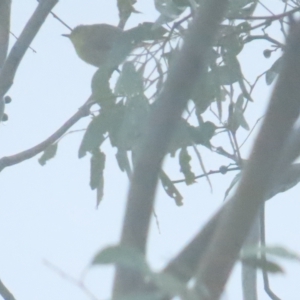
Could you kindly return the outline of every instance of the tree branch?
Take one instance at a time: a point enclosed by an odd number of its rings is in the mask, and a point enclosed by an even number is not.
[[[15,300],[15,298],[2,282],[0,279],[0,294],[3,298],[5,300]]]
[[[37,8],[28,22],[25,27],[20,36],[12,48],[5,62],[0,74],[0,98],[1,100],[13,83],[14,78],[18,67],[26,51],[30,45],[35,36],[44,22],[48,14],[58,1],[59,0],[40,0]]]
[[[293,126],[299,115],[300,107],[300,87],[299,83],[300,73],[300,22],[291,25],[290,33],[287,44],[282,71],[279,76],[277,84],[272,96],[266,116],[259,135],[256,141],[248,163],[243,173],[241,181],[235,194],[224,210],[213,238],[205,254],[199,262],[200,269],[197,275],[197,282],[196,286],[199,288],[204,286],[206,291],[206,299],[218,299],[222,292],[231,270],[237,258],[244,240],[247,235],[262,202],[272,184],[274,174],[277,170],[277,162],[280,161],[286,143]]]
[[[207,70],[207,64],[213,42],[218,30],[218,26],[222,19],[225,12],[228,1],[222,0],[211,0],[204,3],[192,23],[187,33],[184,44],[173,64],[170,66],[169,75],[166,81],[163,89],[156,102],[155,108],[150,116],[147,128],[137,159],[131,183],[125,215],[125,217],[121,239],[121,244],[125,245],[129,245],[145,252],[147,238],[150,220],[152,213],[154,198],[158,176],[165,153],[171,136],[174,131],[189,98],[192,90],[198,78],[202,76]],[[114,297],[134,293],[143,285],[142,280],[140,275],[128,269],[117,267],[117,271],[114,286]]]
[[[17,154],[11,156],[5,157],[0,158],[0,172],[5,168],[19,163],[31,158],[43,151],[49,146],[59,139],[64,133],[82,118],[88,116],[90,113],[90,108],[92,104],[89,100],[68,120],[55,132],[49,137],[45,140],[39,144],[31,148]]]
[[[5,61],[7,54],[9,42],[10,22],[10,20],[11,0],[0,0],[0,69],[1,69]]]

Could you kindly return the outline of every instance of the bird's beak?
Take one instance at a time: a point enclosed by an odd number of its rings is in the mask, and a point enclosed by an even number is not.
[[[70,34],[62,34],[62,36],[69,38],[70,38]]]

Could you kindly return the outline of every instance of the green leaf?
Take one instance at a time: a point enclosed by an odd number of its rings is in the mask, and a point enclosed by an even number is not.
[[[209,148],[211,147],[210,142],[215,133],[216,128],[215,124],[209,121],[203,123],[198,127],[190,126],[188,129],[189,134],[194,144],[201,144]]]
[[[183,198],[172,182],[166,174],[162,171],[161,170],[159,177],[163,186],[164,189],[169,196],[174,199],[177,206],[182,206],[183,204],[182,200]]]
[[[135,44],[138,44],[142,42],[142,41],[157,40],[161,39],[168,31],[163,27],[159,26],[155,26],[155,24],[151,22],[145,22],[140,24],[136,27],[130,29],[130,30],[126,31],[127,35],[129,33],[132,40]]]
[[[179,296],[181,296],[180,299],[186,299],[185,297],[187,293],[186,285],[173,276],[168,274],[158,273],[159,274],[152,273],[150,276],[150,280],[158,287],[159,291],[166,295],[170,297]]]
[[[124,106],[123,117],[121,120],[116,120],[119,125],[114,127],[115,131],[112,137],[110,131],[110,136],[112,140],[112,144],[114,144],[119,148],[126,150],[131,150],[137,146],[144,133],[145,128],[150,108],[148,103],[148,99],[143,95],[137,95],[132,97],[128,98]]]
[[[300,256],[297,254],[283,247],[279,246],[260,246],[258,247],[248,247],[242,251],[242,258],[247,258],[258,257],[262,255],[270,255],[286,259],[299,261],[300,263]]]
[[[99,151],[100,150],[94,150],[91,159],[90,180],[90,186],[92,190],[96,189],[97,187],[98,191],[98,194],[102,194],[103,197],[103,191],[104,179],[103,174],[105,166],[105,155],[104,153]],[[101,199],[98,199],[97,202],[101,202]],[[98,207],[99,203],[97,203]]]
[[[270,85],[274,80],[280,71],[281,70],[282,62],[282,57],[281,57],[275,61],[272,66],[267,72],[266,70],[265,76],[267,85]]]
[[[118,164],[119,167],[122,172],[126,171],[127,174],[131,174],[131,169],[127,153],[126,151],[120,148],[118,148],[118,150],[116,154],[116,157]]]
[[[273,274],[280,273],[284,273],[284,271],[282,267],[278,264],[274,262],[268,260],[264,260],[260,258],[244,258],[240,260],[247,265],[257,269],[261,269]]]
[[[232,189],[237,183],[240,179],[242,175],[241,171],[240,173],[239,173],[234,177],[229,186],[226,190],[225,192],[223,201],[225,201],[225,200],[227,197],[229,193]]]
[[[195,183],[195,174],[191,171],[190,160],[191,162],[191,157],[188,152],[187,149],[188,148],[182,148],[180,152],[179,157],[180,170],[184,175],[186,184],[189,185]]]
[[[231,18],[242,17],[246,17],[252,15],[252,14],[254,11],[258,2],[258,0],[230,0],[229,3],[229,5],[227,13],[227,17]]]
[[[121,25],[125,25],[126,22],[132,13],[137,13],[133,5],[136,3],[136,0],[118,0],[117,3],[117,5],[119,13],[119,17]],[[121,27],[122,29],[122,26]]]
[[[54,143],[46,148],[42,155],[38,160],[39,164],[42,166],[44,166],[48,160],[49,160],[55,157],[56,153],[57,153],[58,143]]]
[[[230,85],[234,83],[239,81],[240,77],[240,73],[238,68],[235,68],[229,65],[225,65],[223,66],[215,67],[213,71],[215,77],[218,76],[217,81],[219,85]]]
[[[228,127],[232,132],[236,132],[239,127],[240,126],[247,130],[251,129],[249,127],[249,126],[246,121],[244,116],[244,112],[243,108],[244,98],[243,94],[240,94],[237,99],[236,103],[233,104],[232,109],[233,110],[229,115],[228,123]]]
[[[143,254],[135,248],[127,246],[111,246],[102,250],[98,253],[96,255],[92,261],[91,265],[96,265],[115,264],[132,269],[133,270],[141,272],[143,275],[147,275],[151,272],[146,262]]]
[[[115,88],[115,94],[119,96],[130,97],[131,97],[143,94],[144,87],[143,84],[143,77],[141,73],[141,72],[136,71],[135,67],[133,62],[125,62],[123,66],[122,71],[117,81]]]
[[[242,50],[244,45],[243,45],[242,41],[239,37],[239,35],[234,31],[236,30],[234,26],[224,25],[223,26],[231,27],[230,28],[226,28],[226,30],[228,33],[223,34],[223,35],[218,41],[218,46],[221,46],[223,49],[223,51],[230,55],[235,56],[237,56]]]
[[[81,143],[79,148],[78,157],[81,158],[85,156],[87,152],[91,152],[94,150],[99,148],[99,147],[105,139],[104,134],[107,132],[108,128],[107,119],[101,111],[98,116],[93,118],[88,127],[84,135]]]
[[[92,99],[101,105],[101,107],[109,105],[115,102],[115,97],[112,92],[110,88],[109,80],[111,76],[111,70],[109,70],[104,67],[103,68],[99,68],[95,73],[92,79],[91,85],[92,91]]]

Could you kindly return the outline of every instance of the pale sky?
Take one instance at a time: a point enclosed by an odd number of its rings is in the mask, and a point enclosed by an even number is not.
[[[64,138],[59,144],[57,156],[43,167],[37,163],[38,156],[30,160],[8,168],[2,172],[0,184],[1,188],[0,235],[2,247],[0,259],[0,278],[14,295],[17,300],[62,300],[66,299],[81,300],[90,299],[87,294],[45,264],[46,259],[66,274],[78,280],[97,251],[118,241],[128,186],[126,174],[120,172],[114,158],[115,151],[107,141],[103,149],[108,155],[105,172],[105,196],[99,208],[95,210],[96,194],[89,187],[89,155],[79,160],[77,156],[78,149],[83,133],[75,133]],[[80,60],[76,55],[71,43],[60,34],[70,32],[50,15],[32,44],[35,53],[29,48],[20,66],[9,94],[13,101],[6,109],[10,121],[0,127],[0,138],[2,142],[0,157],[12,155],[36,145],[57,130],[90,96],[90,81],[96,69]],[[199,180],[197,184],[187,187],[183,184],[177,185],[184,197],[184,206],[179,207],[159,188],[155,210],[158,217],[161,234],[153,220],[149,242],[149,263],[157,271],[187,243],[223,202],[224,193],[236,173],[225,175],[216,175],[211,177],[214,189],[212,194],[205,179]],[[300,254],[299,231],[299,186],[269,201],[266,206],[267,243],[271,245],[281,245]],[[79,1],[65,0],[58,3],[53,11],[72,27],[82,24],[106,23],[114,25],[118,23],[116,1],[92,0]],[[280,260],[286,274],[271,276],[271,286],[281,299],[298,300],[298,282],[300,267],[299,263]],[[113,269],[96,267],[87,272],[84,281],[89,291],[99,299],[109,299]],[[246,47],[243,57],[249,78],[253,83],[256,75],[270,67],[277,55],[267,60],[261,55],[267,44],[260,41]],[[25,1],[13,1],[11,30],[15,35],[19,34],[36,7],[36,0]],[[263,109],[270,93],[263,80],[254,94],[255,101],[248,113],[249,126],[253,126],[257,118],[263,115]],[[155,21],[157,15],[153,7],[153,1],[139,0],[135,8],[142,13],[133,16],[128,26],[132,26],[144,21]],[[238,266],[227,289],[227,300],[241,299],[241,290]],[[207,169],[216,170],[222,163],[221,159],[212,158],[207,148],[199,147],[206,161]],[[182,178],[177,162],[167,159],[165,168],[173,179]],[[73,130],[86,128],[91,118],[86,118],[74,126]],[[280,12],[280,1],[274,1],[274,12]],[[261,289],[259,300],[270,299]],[[202,174],[201,169],[196,163],[194,167],[195,174]],[[249,153],[250,141],[243,151]],[[261,15],[267,15],[266,11],[261,8]],[[248,133],[241,129],[241,136]],[[11,36],[12,44],[15,38]],[[260,58],[254,61],[256,55]]]

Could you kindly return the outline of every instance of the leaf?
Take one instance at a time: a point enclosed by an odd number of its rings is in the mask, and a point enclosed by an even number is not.
[[[267,85],[270,85],[274,80],[280,71],[281,70],[282,62],[282,57],[280,57],[280,58],[276,60],[268,71],[266,71],[265,76]]]
[[[242,41],[237,33],[235,33],[235,27],[231,26],[232,28],[231,27],[230,33],[224,34],[223,35],[218,41],[218,46],[221,46],[223,49],[223,51],[230,55],[235,56],[237,56],[242,50],[244,45]],[[222,25],[224,26],[228,26],[230,25]]]
[[[213,71],[214,72],[214,76],[217,76],[218,78],[218,84],[221,85],[230,85],[234,83],[239,81],[240,77],[240,74],[239,69],[235,68],[232,68],[232,66],[226,65],[223,66],[215,67]]]
[[[155,7],[156,9],[160,14],[159,18],[155,21],[155,25],[158,26],[165,24],[177,18],[184,12],[188,5],[184,5],[184,3],[176,3],[175,1],[171,0],[155,0]]]
[[[118,164],[119,167],[122,172],[126,171],[126,172],[129,176],[131,173],[131,169],[128,157],[126,151],[120,148],[118,148],[118,150],[116,154],[116,157]]]
[[[240,126],[247,130],[251,129],[249,127],[249,126],[246,121],[244,116],[244,112],[243,108],[244,98],[243,94],[240,94],[237,99],[236,103],[233,104],[232,109],[234,111],[230,112],[228,122],[228,127],[232,132],[236,132],[237,130]]]
[[[283,247],[279,246],[260,246],[258,247],[248,247],[242,251],[242,258],[244,259],[256,257],[259,257],[263,255],[270,255],[275,256],[281,258],[292,260],[296,260],[296,261],[300,262],[300,256],[297,254]]]
[[[273,274],[280,273],[284,273],[284,271],[282,267],[278,264],[274,262],[268,260],[264,260],[260,258],[244,258],[240,260],[247,265],[257,269],[261,269]]]
[[[127,35],[130,34],[132,41],[136,44],[138,44],[142,42],[142,41],[157,40],[161,39],[168,32],[164,27],[160,26],[156,26],[155,23],[149,22],[145,22],[140,24],[136,27],[130,29],[130,30],[126,31]]]
[[[185,299],[186,292],[187,292],[185,284],[180,281],[175,277],[169,274],[157,273],[159,274],[152,273],[150,276],[150,280],[158,287],[159,291],[166,295],[170,297],[179,296],[181,296],[180,299]]]
[[[227,17],[229,18],[246,17],[252,15],[253,12],[257,4],[258,0],[230,0],[229,3],[229,5],[227,13]]]
[[[130,17],[131,13],[136,13],[139,11],[136,11],[133,5],[136,3],[136,0],[118,0],[117,3],[117,5],[119,13],[120,24],[121,24],[120,28],[124,28],[123,27],[128,19]]]
[[[177,206],[182,206],[183,204],[182,200],[183,198],[172,182],[166,174],[165,172],[161,171],[159,177],[163,186],[164,189],[169,196],[174,199]]]
[[[124,107],[123,118],[115,121],[120,125],[114,127],[115,131],[112,137],[110,136],[113,140],[112,142],[119,148],[126,150],[131,150],[137,146],[142,136],[143,136],[149,112],[149,108],[148,99],[143,95],[137,95],[127,99],[126,103]]]
[[[188,152],[187,149],[188,148],[182,148],[179,155],[180,173],[181,171],[184,175],[186,184],[189,185],[195,183],[195,174],[191,171],[190,160],[191,162],[191,157]]]
[[[234,177],[229,186],[225,192],[223,201],[225,201],[225,200],[227,197],[229,193],[239,180],[240,180],[242,174],[241,172],[239,173]]]
[[[39,164],[42,166],[44,166],[48,160],[49,160],[55,157],[56,153],[57,153],[58,143],[54,143],[46,148],[42,155],[38,160]]]
[[[146,262],[144,257],[141,252],[136,249],[132,247],[126,246],[121,246],[110,246],[104,249],[97,253],[93,260],[92,259],[91,265],[115,264],[132,269],[133,270],[141,272],[143,275],[147,275],[151,272]]]
[[[91,159],[90,180],[90,186],[92,190],[96,189],[97,187],[98,191],[98,195],[102,195],[103,197],[103,189],[104,179],[103,174],[105,166],[105,154],[102,152],[94,150]],[[97,206],[98,206],[101,200],[101,198],[97,200]]]
[[[134,62],[125,62],[123,66],[122,71],[117,81],[115,88],[115,94],[119,96],[130,97],[131,97],[143,94],[144,87],[143,84],[143,77],[141,73],[142,72],[137,72],[133,63]]]
[[[216,128],[215,124],[209,121],[203,123],[198,127],[190,126],[188,129],[189,134],[194,144],[201,144],[209,148],[211,147],[210,142],[215,133]]]
[[[99,147],[105,139],[104,134],[107,132],[108,128],[107,123],[107,119],[101,111],[100,114],[92,119],[84,135],[79,148],[78,157],[81,158],[85,156],[87,152],[91,152],[94,150],[99,148]]]
[[[101,105],[101,107],[106,106],[110,104],[115,102],[115,97],[112,92],[110,88],[109,80],[111,76],[111,70],[109,70],[104,67],[103,68],[99,68],[95,73],[92,79],[91,85],[92,91],[92,99]]]

